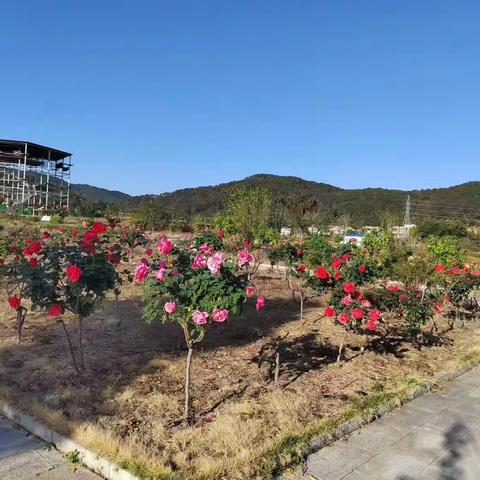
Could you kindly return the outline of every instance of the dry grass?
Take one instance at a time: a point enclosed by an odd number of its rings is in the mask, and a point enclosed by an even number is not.
[[[193,368],[194,410],[199,413],[220,402],[210,416],[200,415],[195,426],[187,427],[177,423],[181,415],[184,360],[185,353],[181,336],[174,325],[145,325],[140,317],[141,287],[125,286],[122,296],[123,326],[119,329],[115,327],[113,302],[107,302],[102,311],[88,319],[85,333],[88,370],[79,378],[74,374],[62,330],[41,313],[28,314],[23,344],[16,345],[13,313],[2,306],[0,325],[0,396],[28,410],[55,428],[146,479],[186,479],[205,480],[266,478],[273,472],[301,459],[312,436],[330,431],[351,417],[369,418],[384,401],[400,401],[411,388],[463,364],[480,360],[480,325],[474,321],[461,330],[453,330],[427,347],[393,337],[383,354],[370,348],[379,337],[351,335],[347,341],[346,362],[339,366],[333,363],[343,329],[325,320],[318,320],[321,305],[313,300],[307,306],[305,323],[300,322],[298,304],[292,300],[282,280],[273,274],[261,274],[256,286],[269,297],[269,307],[260,318],[250,307],[243,318],[211,330],[202,349],[195,353]],[[257,369],[258,352],[268,339],[288,332],[281,373],[282,389],[274,388],[266,370]],[[66,318],[67,324],[74,338],[74,319]]]

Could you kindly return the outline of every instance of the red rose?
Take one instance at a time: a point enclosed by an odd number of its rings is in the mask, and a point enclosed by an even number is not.
[[[301,264],[297,266],[297,271],[301,273],[305,273],[306,269],[306,268],[305,264]]]
[[[366,268],[367,269],[365,265],[361,265],[358,267],[358,271],[361,273],[362,273],[366,272]]]
[[[333,269],[338,270],[341,268],[343,261],[341,259],[337,258],[335,258],[332,263],[332,267]]]
[[[434,268],[436,272],[444,272],[445,270],[445,266],[440,264],[436,264]]]
[[[43,238],[46,239],[50,238],[51,234],[49,233],[51,232],[45,231],[43,233]]]
[[[69,280],[73,283],[77,283],[82,275],[82,271],[81,270],[78,266],[74,265],[69,265],[66,270],[66,273]]]
[[[78,230],[75,228],[74,227],[71,231],[71,235],[72,237],[76,237],[78,234]]]
[[[316,269],[315,276],[319,279],[324,280],[328,280],[330,277],[330,275],[328,271],[326,271],[324,267],[320,266]]]
[[[338,279],[342,278],[342,273],[338,271],[336,273],[335,271],[334,278],[336,280],[340,280]]]
[[[60,304],[56,303],[51,306],[48,312],[48,316],[53,317],[57,317],[63,313],[63,308]]]
[[[401,290],[401,288],[397,285],[390,285],[386,288],[390,291],[393,292],[397,292]]]
[[[351,255],[349,253],[345,253],[341,256],[342,260],[346,260],[345,261],[350,259]]]
[[[35,268],[37,265],[37,259],[34,257],[32,257],[28,262],[28,264],[31,268]]]
[[[21,299],[16,296],[10,296],[8,299],[8,303],[10,307],[14,309],[18,309],[21,305]]]
[[[31,241],[29,244],[28,251],[29,249],[30,254],[37,254],[41,252],[42,247],[40,242],[38,241]]]
[[[243,246],[246,248],[250,248],[252,245],[250,241],[247,240],[243,242]]]
[[[356,288],[355,284],[350,282],[347,282],[343,284],[343,291],[347,294],[352,294],[354,293]]]
[[[217,237],[219,238],[223,238],[224,236],[224,232],[223,230],[219,230],[217,233]]]
[[[331,306],[327,306],[325,309],[325,316],[328,317],[333,317],[335,313],[334,308]]]
[[[456,267],[452,269],[452,273],[455,275],[460,275],[462,273],[462,269],[458,267]]]
[[[98,236],[106,231],[106,229],[105,225],[101,222],[95,222],[93,225],[91,230],[97,234]]]

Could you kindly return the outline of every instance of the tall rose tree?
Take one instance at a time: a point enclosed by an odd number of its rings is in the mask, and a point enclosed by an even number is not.
[[[83,347],[84,319],[93,313],[98,307],[108,291],[112,290],[118,280],[118,275],[109,257],[108,240],[104,235],[106,228],[102,222],[96,222],[80,237],[76,229],[68,234],[59,234],[51,237],[44,235],[43,239],[26,242],[27,246],[22,251],[22,256],[16,255],[7,273],[18,294],[10,293],[8,300],[10,305],[18,310],[24,300],[30,300],[33,309],[47,309],[49,317],[58,318],[64,311],[69,311],[77,315],[79,366],[82,371],[85,367]],[[78,370],[78,366],[67,330],[63,321],[59,320],[64,328],[75,368]]]
[[[188,422],[194,417],[191,407],[191,373],[192,357],[196,346],[201,343],[212,325],[223,323],[239,314],[247,297],[252,294],[248,278],[248,265],[255,260],[243,251],[236,256],[228,256],[205,242],[195,242],[191,248],[174,245],[166,238],[162,238],[157,246],[158,258],[149,261],[143,258],[135,270],[135,279],[140,282],[145,282],[144,317],[146,321],[176,322],[182,330],[187,350],[185,378],[184,419]],[[257,300],[257,310],[265,307],[265,299],[260,296]]]

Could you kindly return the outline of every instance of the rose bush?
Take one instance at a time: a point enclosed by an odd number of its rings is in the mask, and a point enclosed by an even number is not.
[[[136,268],[135,277],[138,282],[145,282],[143,316],[148,323],[158,320],[162,322],[176,321],[182,330],[188,353],[186,365],[184,418],[188,422],[192,417],[190,395],[191,373],[191,364],[194,347],[204,339],[206,332],[216,324],[221,324],[240,313],[247,297],[253,294],[252,288],[249,284],[248,266],[255,260],[248,250],[243,249],[235,256],[227,255],[204,242],[208,240],[204,236],[195,240],[191,247],[172,244],[168,239],[162,239],[158,245],[159,256],[148,260],[143,258]],[[265,297],[258,297],[256,305],[258,311],[265,307]]]

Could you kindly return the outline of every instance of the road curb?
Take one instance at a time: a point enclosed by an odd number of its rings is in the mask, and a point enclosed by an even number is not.
[[[49,444],[53,445],[56,449],[65,454],[70,452],[77,451],[80,463],[92,471],[107,480],[139,480],[139,478],[112,462],[102,457],[77,443],[69,438],[59,434],[42,422],[36,419],[30,415],[13,407],[2,400],[0,404],[0,413],[11,421]]]

